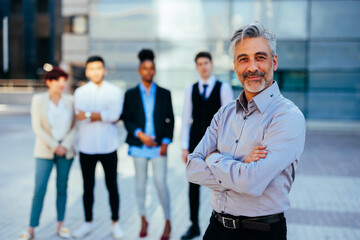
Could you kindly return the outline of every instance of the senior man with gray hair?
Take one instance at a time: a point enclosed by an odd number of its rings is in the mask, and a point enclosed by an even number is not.
[[[189,181],[198,184],[208,187],[212,190],[211,197],[211,203],[213,210],[209,225],[203,239],[227,240],[232,239],[286,239],[286,220],[283,213],[290,208],[289,194],[295,175],[295,170],[304,147],[305,139],[305,120],[303,115],[295,104],[281,95],[278,85],[273,79],[273,74],[278,66],[275,35],[270,31],[265,29],[260,23],[256,22],[242,27],[233,36],[230,43],[230,53],[233,58],[234,70],[244,90],[236,100],[221,108],[214,116],[203,138],[188,159],[186,172]]]

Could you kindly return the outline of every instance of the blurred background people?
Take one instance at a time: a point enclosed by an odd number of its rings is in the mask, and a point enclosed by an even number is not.
[[[66,85],[68,74],[58,67],[55,67],[44,75],[48,91],[44,93],[35,94],[32,99],[31,108],[31,115],[32,127],[36,137],[34,151],[34,155],[36,162],[35,183],[35,187],[31,210],[30,224],[27,232],[20,235],[19,239],[31,239],[35,237],[35,227],[38,226],[48,182],[53,166],[56,166],[56,178],[57,196],[56,200],[57,220],[57,234],[63,238],[70,238],[70,232],[63,224],[65,213],[67,194],[67,185],[69,173],[75,153],[74,147],[74,143],[76,131],[75,126],[75,117],[73,109],[73,97],[63,93]]]
[[[185,164],[187,161],[187,157],[195,148],[202,138],[207,128],[210,124],[212,118],[219,108],[227,104],[233,100],[233,92],[231,87],[228,83],[223,83],[216,79],[212,72],[213,68],[212,55],[208,52],[199,52],[195,58],[196,68],[200,75],[200,79],[195,83],[187,87],[185,91],[184,104],[182,116],[181,142],[182,150],[182,158]],[[199,192],[200,186],[197,184],[189,182],[189,195],[190,215],[191,225],[187,231],[182,237],[182,239],[191,239],[200,235],[200,231],[198,218],[199,206]]]
[[[170,92],[153,82],[153,78],[155,74],[155,70],[154,55],[152,50],[144,49],[138,53],[140,64],[138,70],[141,80],[140,84],[126,92],[124,103],[123,119],[128,133],[126,141],[129,145],[129,154],[133,157],[135,169],[136,187],[136,194],[139,213],[141,216],[141,229],[139,235],[141,237],[147,236],[147,232],[148,222],[146,218],[145,203],[146,191],[146,183],[148,175],[148,161],[152,162],[153,175],[155,184],[161,204],[163,208],[165,217],[165,226],[161,240],[169,240],[171,228],[170,219],[170,201],[168,188],[166,180],[167,168],[167,149],[173,138],[174,118]]]
[[[116,123],[122,111],[123,101],[123,93],[121,89],[114,85],[104,80],[106,72],[105,64],[103,58],[99,56],[92,56],[87,59],[85,72],[86,76],[90,81],[76,90],[74,94],[75,109],[78,122],[78,146],[81,169],[83,177],[83,184],[84,190],[83,201],[85,213],[85,223],[73,233],[73,236],[78,238],[89,234],[93,229],[93,212],[95,176],[96,165],[99,160],[104,169],[106,185],[109,193],[109,199],[112,215],[112,234],[115,239],[119,239],[123,237],[124,233],[119,224],[119,195],[117,183],[117,165],[118,163],[117,150],[119,146],[119,137]]]

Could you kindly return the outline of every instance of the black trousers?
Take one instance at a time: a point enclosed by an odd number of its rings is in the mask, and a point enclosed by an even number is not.
[[[242,228],[236,229],[231,229],[224,227],[222,223],[221,223],[212,215],[210,219],[210,223],[207,229],[203,238],[205,240],[286,240],[287,229],[286,226],[286,221],[285,217],[278,222],[271,224],[271,229],[268,231],[263,231],[246,229]]]
[[[197,226],[198,228],[198,221],[199,205],[200,189],[200,185],[192,183],[189,183],[189,195],[190,213],[190,219],[192,223],[193,226]]]
[[[83,200],[85,215],[85,220],[88,222],[92,221],[93,217],[93,212],[92,212],[94,200],[94,194],[93,192],[95,184],[95,170],[97,162],[100,161],[103,167],[105,175],[105,180],[106,184],[109,194],[109,199],[112,215],[112,220],[116,222],[119,218],[119,196],[117,184],[117,164],[118,160],[117,155],[117,151],[107,154],[96,154],[92,155],[86,154],[80,152],[80,161],[83,178],[83,185],[84,191]]]

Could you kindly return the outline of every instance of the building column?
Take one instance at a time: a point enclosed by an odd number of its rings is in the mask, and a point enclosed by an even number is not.
[[[36,73],[37,65],[36,67],[37,61],[37,57],[36,34],[36,27],[35,29],[36,21],[35,17],[36,11],[36,0],[24,0],[23,3],[24,25],[24,57],[25,73],[25,77],[29,79],[37,78]]]
[[[0,4],[1,11],[0,12],[0,29],[1,33],[0,34],[1,38],[0,41],[0,45],[1,49],[0,50],[1,55],[0,64],[1,62],[0,71],[0,77],[3,78],[7,77],[9,74],[9,61],[10,63],[9,55],[10,47],[9,49],[10,40],[9,42],[10,11],[10,0],[2,0]]]

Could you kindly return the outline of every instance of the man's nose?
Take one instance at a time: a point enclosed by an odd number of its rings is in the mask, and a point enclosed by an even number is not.
[[[253,72],[257,71],[258,69],[258,65],[256,61],[254,60],[250,60],[249,63],[248,67],[248,71]]]

